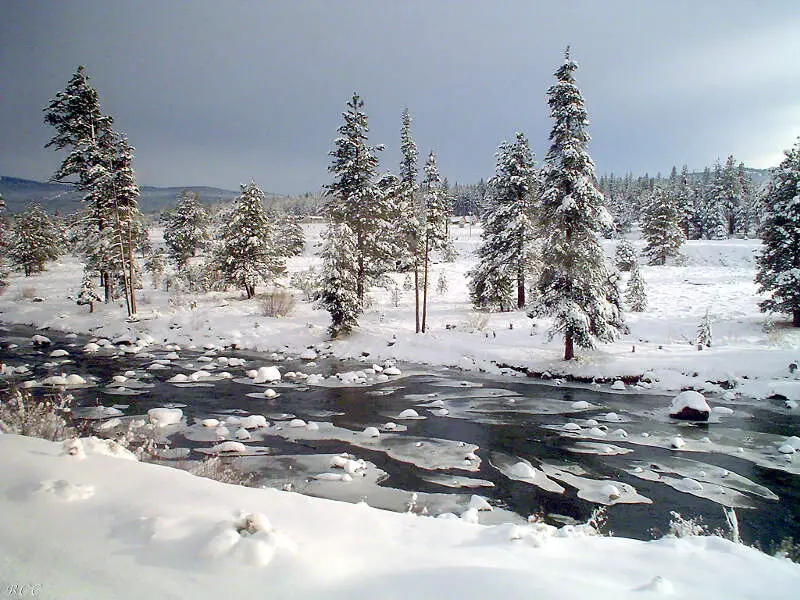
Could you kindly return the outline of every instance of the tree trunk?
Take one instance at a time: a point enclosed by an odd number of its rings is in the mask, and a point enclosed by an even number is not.
[[[570,360],[574,358],[574,345],[572,336],[569,334],[565,334],[565,347],[564,360],[566,361]]]
[[[90,309],[90,313],[93,313],[94,311],[94,302],[89,301],[91,302],[89,302]]]
[[[800,309],[794,309],[792,315],[793,313],[793,327],[800,327]]]
[[[108,304],[111,300],[111,296],[112,294],[110,277],[108,272],[102,272],[101,278],[103,282],[105,301]]]
[[[414,268],[414,278],[415,300],[415,333],[420,333],[420,309],[419,286],[419,269],[417,252],[415,249]]]
[[[428,277],[429,249],[427,237],[426,239],[423,260],[424,275],[423,282],[423,293],[422,316],[422,326],[421,331],[425,334],[426,328],[427,304]]]
[[[517,280],[517,308],[521,309],[525,306],[526,302],[525,283],[524,266],[523,262],[518,265]]]

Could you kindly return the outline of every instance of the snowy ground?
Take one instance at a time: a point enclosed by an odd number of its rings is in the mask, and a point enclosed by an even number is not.
[[[119,458],[105,442],[84,443],[86,459],[66,455],[59,444],[0,434],[0,581],[10,597],[21,589],[43,598],[189,598],[248,597],[256,590],[270,589],[271,596],[293,598],[484,598],[499,591],[509,597],[620,599],[670,594],[682,598],[794,598],[800,582],[800,566],[715,537],[667,538],[650,542],[590,536],[579,526],[557,530],[543,524],[478,526],[473,519],[443,520],[306,497],[295,493],[228,486],[172,469]],[[496,362],[559,376],[604,379],[647,377],[656,393],[686,387],[721,392],[713,382],[735,384],[733,393],[760,399],[778,392],[791,401],[800,399],[800,382],[786,368],[800,357],[800,334],[778,321],[765,331],[766,318],[758,312],[753,280],[756,241],[690,242],[684,248],[685,266],[644,267],[650,302],[648,312],[628,316],[632,332],[618,342],[580,353],[579,361],[562,362],[560,340],[548,340],[546,320],[532,321],[519,312],[487,315],[471,310],[463,274],[472,266],[479,229],[454,229],[459,258],[454,264],[434,264],[432,282],[445,270],[450,288],[442,297],[433,292],[426,335],[413,333],[413,296],[406,290],[395,308],[387,291],[377,290],[357,332],[344,341],[327,341],[328,314],[300,301],[291,316],[279,319],[262,316],[258,301],[245,301],[237,292],[189,296],[151,289],[149,278],[139,297],[139,322],[127,323],[121,307],[99,305],[94,315],[73,303],[82,275],[79,262],[68,256],[35,277],[13,276],[10,289],[0,299],[0,320],[112,338],[149,335],[158,342],[200,347],[210,344],[301,354],[307,347],[329,346],[334,355],[378,362],[390,359],[512,374]],[[692,341],[705,310],[714,318],[713,347],[698,353]],[[310,250],[289,263],[291,273],[318,262]],[[320,229],[310,228],[310,248]]]
[[[473,252],[480,240],[480,228],[466,226],[452,231],[459,257],[455,263],[438,263],[432,267],[428,334],[414,334],[413,292],[402,290],[404,275],[393,275],[402,291],[398,308],[386,289],[372,289],[373,304],[362,316],[359,329],[349,338],[331,343],[334,355],[359,359],[367,352],[370,360],[391,359],[499,373],[511,373],[498,363],[558,377],[569,375],[585,379],[646,378],[657,392],[690,388],[709,391],[720,390],[712,384],[727,382],[738,394],[761,399],[778,393],[791,400],[800,400],[800,381],[789,373],[788,365],[800,359],[800,333],[779,317],[773,324],[758,309],[754,282],[754,253],[760,248],[758,240],[690,241],[683,248],[685,266],[642,267],[650,302],[646,313],[627,313],[630,332],[615,343],[603,345],[592,351],[579,351],[579,359],[564,363],[561,338],[548,339],[548,320],[530,320],[521,312],[487,314],[475,312],[469,304],[465,274],[474,263]],[[72,301],[80,285],[80,263],[67,256],[43,273],[29,278],[15,275],[7,292],[0,300],[0,319],[108,337],[149,334],[156,339],[187,346],[236,344],[240,348],[298,353],[310,346],[327,345],[328,314],[300,298],[291,316],[278,319],[261,316],[258,300],[244,301],[239,292],[205,294],[200,297],[153,289],[148,278],[139,296],[139,321],[129,325],[120,306],[98,306],[95,315]],[[321,229],[319,225],[307,226],[307,254],[289,261],[290,274],[320,262],[313,254]],[[713,347],[699,352],[693,343],[699,323],[707,310],[713,319]],[[449,288],[444,295],[438,295],[434,287],[441,271],[445,272]],[[605,242],[607,253],[612,256],[615,242]],[[45,299],[41,302],[31,302],[33,296]]]
[[[370,599],[375,598],[487,598],[499,593],[508,598],[612,599],[661,597],[716,599],[757,598],[795,598],[800,580],[800,566],[715,537],[666,538],[650,542],[591,536],[581,526],[557,529],[542,524],[482,526],[460,520],[436,519],[307,497],[295,493],[230,486],[165,467],[128,460],[108,442],[84,441],[77,457],[66,453],[61,444],[4,434],[0,438],[0,566],[0,581],[11,598],[35,592],[38,598],[246,598],[265,593],[274,598]]]

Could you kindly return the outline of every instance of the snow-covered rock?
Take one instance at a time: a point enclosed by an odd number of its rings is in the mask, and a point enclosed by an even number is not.
[[[277,392],[273,389],[272,388],[268,388],[264,390],[263,394],[265,398],[269,398],[270,399],[274,398],[278,396]]]
[[[313,361],[317,359],[317,354],[314,350],[309,348],[305,350],[300,354],[299,359],[307,361]]]
[[[31,341],[34,346],[47,346],[52,344],[51,340],[44,336],[38,334],[31,337]]]
[[[257,370],[253,379],[253,383],[272,383],[280,380],[281,376],[280,372],[276,366],[269,366],[265,367],[261,367]]]
[[[410,408],[402,411],[397,417],[399,419],[414,419],[419,418],[419,413],[415,410]]]
[[[401,375],[401,371],[395,366],[391,366],[383,369],[383,374],[389,376],[397,376]]]
[[[380,431],[375,427],[371,426],[364,429],[361,434],[363,437],[370,438],[378,438],[380,435]]]
[[[703,395],[698,392],[692,390],[688,390],[680,393],[673,399],[669,411],[669,417],[681,420],[707,421],[711,410]]]
[[[61,349],[58,349],[53,351],[48,355],[52,358],[58,358],[62,357],[69,356],[69,352],[65,350]]]
[[[242,443],[238,441],[225,441],[210,448],[209,452],[214,454],[229,453],[238,453],[247,454],[247,447]]]
[[[612,385],[611,388],[613,390],[622,391],[626,389],[625,383],[621,380],[615,380]]]

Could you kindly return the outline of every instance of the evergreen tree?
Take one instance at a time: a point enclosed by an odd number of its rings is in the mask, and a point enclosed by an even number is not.
[[[645,284],[639,267],[638,262],[634,261],[630,270],[631,273],[625,293],[625,300],[628,305],[630,311],[635,312],[642,312],[646,310],[647,304],[647,298]]]
[[[213,265],[219,273],[222,283],[243,288],[248,299],[254,298],[256,285],[270,284],[285,271],[285,266],[280,250],[276,244],[274,225],[269,220],[263,207],[264,193],[252,180],[249,184],[242,185],[240,195],[235,199],[233,208],[223,224],[217,236],[219,243],[214,252]]]
[[[152,252],[151,252],[144,264],[145,270],[151,274],[154,289],[158,289],[160,282],[165,270],[165,254],[163,249],[159,248]]]
[[[661,187],[656,187],[651,194],[649,202],[645,210],[642,226],[642,235],[647,243],[642,253],[649,259],[649,264],[664,265],[669,257],[675,256],[685,240],[679,224],[679,213],[670,195]]]
[[[513,304],[513,288],[516,287],[516,306],[521,309],[526,303],[526,275],[530,269],[534,236],[533,206],[536,183],[534,167],[535,163],[526,137],[518,132],[514,143],[502,142],[498,149],[495,175],[489,180],[488,205],[482,216],[483,226],[482,243],[477,252],[480,259],[479,264],[470,273],[470,290],[473,303],[479,307],[497,307],[501,310],[509,310]]]
[[[632,243],[626,239],[621,239],[617,244],[615,251],[615,264],[618,269],[623,272],[631,271],[633,267],[637,262],[637,256],[636,251]]]
[[[289,257],[298,256],[302,253],[305,246],[305,238],[299,217],[288,213],[281,213],[275,218],[276,236],[276,243],[282,250],[284,255]]]
[[[722,166],[718,160],[714,167],[712,180],[706,188],[706,195],[702,213],[705,224],[704,228],[709,239],[719,240],[728,238],[728,228],[725,217],[725,213],[728,193],[726,189],[726,177]]]
[[[4,292],[9,283],[9,270],[6,261],[9,246],[9,242],[6,230],[6,226],[5,217],[3,213],[5,209],[5,203],[1,193],[0,196],[0,295]]]
[[[545,160],[539,226],[545,242],[542,254],[542,271],[536,286],[539,294],[529,316],[551,316],[554,320],[554,330],[564,334],[564,359],[573,359],[575,343],[584,348],[591,348],[599,341],[613,341],[625,327],[620,307],[620,297],[616,275],[607,264],[598,236],[601,231],[611,226],[612,220],[602,203],[603,197],[594,184],[594,165],[586,149],[590,137],[586,131],[588,120],[581,93],[572,76],[578,65],[570,59],[568,47],[563,65],[554,73],[558,82],[548,90],[548,100],[554,125],[550,135],[551,145]]]
[[[35,204],[30,204],[24,212],[15,217],[13,229],[13,236],[9,253],[12,265],[23,271],[26,277],[44,270],[46,261],[56,260],[60,255],[62,250],[59,245],[60,239],[59,232],[45,212]]]
[[[448,289],[448,282],[446,273],[444,270],[440,270],[437,282],[437,287],[436,287],[438,295],[442,296],[447,293]]]
[[[374,152],[383,148],[367,146],[368,120],[363,110],[364,103],[355,92],[343,114],[344,122],[338,130],[340,135],[334,142],[335,148],[329,153],[333,160],[328,169],[334,176],[334,182],[326,186],[327,203],[325,210],[331,224],[345,223],[355,237],[352,245],[356,250],[351,258],[356,270],[357,296],[362,304],[367,286],[392,267],[391,261],[396,254],[394,228],[391,219],[394,209],[391,195],[382,193],[376,182],[378,160]],[[341,240],[341,235],[333,238]]]
[[[328,331],[333,338],[349,334],[358,324],[358,317],[362,310],[362,303],[358,296],[357,273],[352,268],[352,258],[356,251],[355,242],[356,238],[347,223],[330,223],[326,233],[322,256],[323,261],[322,288],[319,299],[320,306],[329,312],[331,317],[331,324]]]
[[[701,350],[705,347],[711,347],[712,343],[712,322],[707,309],[705,314],[698,327],[696,341],[697,349]]]
[[[421,226],[423,218],[417,180],[418,174],[418,152],[417,147],[411,135],[411,117],[407,107],[402,114],[401,139],[400,189],[397,198],[397,216],[400,253],[401,251],[400,268],[404,268],[407,263],[411,263],[414,275],[415,309],[415,332],[419,333],[421,329],[420,296],[420,267],[421,241],[422,237]]]
[[[447,225],[450,207],[448,199],[443,191],[434,152],[430,152],[424,170],[425,175],[422,184],[424,203],[424,219],[422,225],[422,252],[421,256],[423,272],[423,294],[421,332],[425,333],[427,322],[427,301],[430,252],[443,250],[448,246]]]
[[[762,312],[777,312],[791,314],[793,327],[800,327],[800,138],[793,148],[785,152],[786,156],[779,166],[775,169],[763,200],[764,208],[764,219],[760,232],[762,248],[757,260],[757,268],[756,281],[759,293],[768,294],[768,298],[759,303]]]
[[[202,249],[209,240],[209,234],[208,230],[210,222],[209,214],[201,204],[197,193],[190,190],[182,190],[177,199],[177,205],[173,210],[167,211],[162,215],[161,220],[164,226],[164,239],[169,257],[175,264],[178,269],[183,268],[191,258],[196,256],[198,250]]]
[[[98,294],[95,289],[94,283],[87,270],[84,267],[81,287],[76,302],[79,305],[88,305],[90,314],[94,312],[94,302],[102,302],[102,299]]]

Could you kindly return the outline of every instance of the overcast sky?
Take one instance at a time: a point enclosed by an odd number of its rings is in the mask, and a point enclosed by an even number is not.
[[[53,133],[42,121],[42,107],[63,88],[79,64],[84,64],[106,110],[135,148],[138,183],[163,186],[208,185],[233,189],[254,178],[265,191],[288,193],[311,191],[330,181],[328,157],[344,105],[355,89],[362,95],[370,122],[370,142],[388,145],[381,155],[381,169],[397,170],[401,111],[408,106],[414,119],[412,132],[422,155],[433,149],[439,156],[440,172],[452,182],[473,182],[492,175],[496,145],[523,130],[540,161],[546,153],[550,123],[545,95],[568,43],[579,66],[576,76],[590,116],[591,152],[599,172],[667,172],[674,163],[697,169],[732,154],[754,168],[774,166],[800,133],[800,2],[796,0],[607,1],[334,0],[273,2],[252,0],[137,1],[3,0],[0,13],[0,174],[47,180],[60,160],[59,154],[43,147]]]

